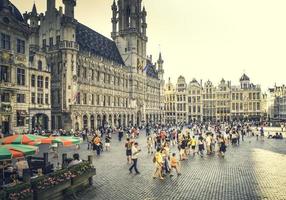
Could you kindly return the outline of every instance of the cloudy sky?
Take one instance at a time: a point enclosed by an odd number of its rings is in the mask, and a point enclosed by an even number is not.
[[[231,80],[233,84],[237,84],[240,77],[244,72],[248,75],[254,83],[259,83],[265,89],[274,85],[274,83],[281,84],[286,83],[286,0],[186,0],[142,0],[148,13],[147,19],[148,23],[148,35],[149,39],[148,48],[148,53],[157,58],[160,50],[165,61],[165,80],[170,76],[174,82],[179,75],[184,75],[189,82],[193,77],[205,81],[209,79],[217,84],[223,76],[226,80]],[[110,20],[111,16],[111,5],[113,0],[78,0],[75,13],[77,20],[110,38],[111,26]],[[39,12],[44,12],[46,5],[46,0],[10,0],[20,9],[21,12],[30,11],[33,3],[35,1]],[[57,0],[57,6],[61,6],[61,0]]]

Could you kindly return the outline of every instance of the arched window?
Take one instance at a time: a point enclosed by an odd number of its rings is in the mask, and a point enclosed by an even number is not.
[[[47,76],[45,79],[45,88],[48,89],[49,87],[49,78]]]
[[[41,71],[42,71],[42,61],[39,60],[38,63],[38,70]]]
[[[84,129],[88,128],[88,118],[85,114],[83,117],[83,128],[86,128]]]

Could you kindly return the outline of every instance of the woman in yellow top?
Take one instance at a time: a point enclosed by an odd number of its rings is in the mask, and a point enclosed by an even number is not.
[[[194,157],[196,152],[195,151],[197,142],[195,138],[195,136],[193,136],[190,143],[191,143],[191,147],[193,152],[193,155]]]
[[[162,180],[164,179],[162,175],[163,163],[164,165],[163,160],[163,158],[161,153],[160,150],[162,149],[158,148],[157,147],[157,151],[154,157],[155,167],[155,171],[153,175],[154,180],[157,176],[158,177]]]
[[[179,172],[179,162],[176,157],[176,155],[177,154],[173,153],[171,159],[170,158],[171,171],[170,176],[173,176],[172,172],[174,168],[175,169],[178,176],[182,174]]]

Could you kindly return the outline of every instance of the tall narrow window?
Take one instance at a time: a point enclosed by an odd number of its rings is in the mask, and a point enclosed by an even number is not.
[[[38,102],[37,100],[38,104],[42,105],[44,103],[43,100],[43,93],[38,93],[38,99],[37,97]]]
[[[84,93],[83,100],[83,104],[87,104],[87,95],[88,94]]]
[[[11,37],[9,35],[2,33],[1,34],[1,48],[3,49],[10,50],[11,48]]]
[[[20,85],[25,85],[25,70],[23,69],[17,68],[17,84]]]
[[[47,104],[48,106],[49,102],[49,94],[45,94],[45,104]]]
[[[49,46],[52,47],[53,45],[53,37],[50,37],[49,40]]]
[[[25,103],[25,94],[17,94],[17,103]]]
[[[56,45],[58,46],[60,42],[60,35],[56,36]]]
[[[43,39],[42,42],[43,49],[44,48],[46,47],[46,39]]]
[[[49,78],[47,76],[45,79],[45,88],[48,89],[49,87]]]
[[[42,61],[38,61],[38,70],[41,71],[42,71]]]
[[[36,103],[36,94],[33,92],[31,95],[31,103],[34,104]]]
[[[32,75],[31,78],[31,86],[34,87],[35,87],[35,75]]]
[[[0,66],[0,82],[9,82],[9,68],[6,66]]]
[[[23,40],[17,39],[17,53],[25,54],[25,41]]]
[[[38,88],[43,88],[43,76],[38,76],[38,81],[37,83],[38,85],[37,84]]]

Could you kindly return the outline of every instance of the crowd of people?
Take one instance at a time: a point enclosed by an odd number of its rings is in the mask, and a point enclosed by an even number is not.
[[[256,128],[251,128],[251,124],[236,122],[234,123],[192,123],[188,125],[184,124],[175,126],[173,125],[161,125],[157,124],[152,126],[147,124],[143,131],[146,132],[146,150],[154,164],[154,169],[153,178],[163,179],[168,175],[173,176],[175,172],[179,176],[181,175],[180,168],[182,162],[196,156],[203,158],[207,156],[217,156],[224,159],[229,145],[238,146],[243,142],[246,137],[256,136],[257,140],[264,141],[264,130],[263,126],[256,126]],[[139,127],[135,126],[127,128],[112,128],[108,126],[105,126],[93,131],[84,130],[82,131],[74,131],[56,130],[50,133],[48,133],[38,130],[33,132],[35,134],[46,135],[66,135],[81,136],[88,145],[88,150],[95,151],[97,156],[100,156],[103,151],[111,151],[111,145],[112,137],[116,137],[120,143],[125,138],[124,146],[126,150],[127,163],[129,164],[129,172],[133,174],[133,169],[136,174],[140,174],[138,167],[137,169],[138,159],[140,159],[141,146],[144,146],[144,152],[145,150],[145,145],[139,145],[138,138],[142,132]],[[277,139],[283,139],[282,133],[277,133],[273,135],[268,132],[268,138]],[[79,160],[76,156],[75,161]]]

